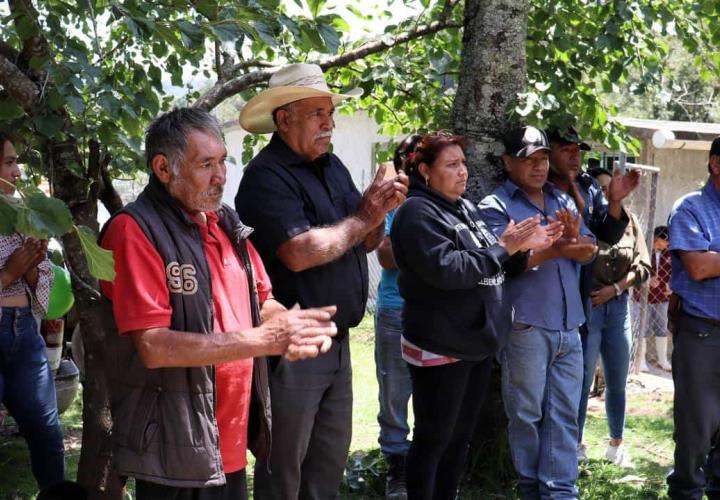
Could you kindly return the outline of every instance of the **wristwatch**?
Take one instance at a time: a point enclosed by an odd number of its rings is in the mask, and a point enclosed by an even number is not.
[[[616,283],[612,283],[614,284],[612,285],[615,290],[615,296],[617,297],[621,295],[623,291],[621,287]]]

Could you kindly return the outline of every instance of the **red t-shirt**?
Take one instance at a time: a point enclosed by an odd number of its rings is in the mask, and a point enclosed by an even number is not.
[[[114,283],[101,282],[102,293],[111,300],[118,329],[121,334],[144,329],[169,327],[172,313],[167,279],[162,258],[132,217],[122,213],[113,220],[103,238],[101,246],[114,252],[116,276]],[[207,225],[199,224],[212,281],[214,328],[216,333],[252,328],[252,321],[248,283],[240,257],[235,252],[229,239],[217,224],[218,218],[215,213],[207,213]],[[219,431],[220,450],[225,473],[231,473],[247,466],[247,430],[252,373],[252,358],[216,365],[216,413]],[[260,302],[264,302],[271,294],[271,284],[260,257],[249,241],[248,248],[255,275]],[[120,291],[116,296],[114,290]]]

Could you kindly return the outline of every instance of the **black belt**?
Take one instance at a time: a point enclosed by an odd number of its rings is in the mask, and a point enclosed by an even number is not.
[[[715,327],[720,327],[720,320],[692,315],[682,310],[681,315],[691,320],[695,320],[704,322]]]

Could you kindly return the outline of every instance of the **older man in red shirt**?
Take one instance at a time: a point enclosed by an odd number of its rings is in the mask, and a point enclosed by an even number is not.
[[[120,475],[135,477],[138,498],[246,499],[246,450],[250,445],[261,456],[269,450],[269,402],[264,360],[258,360],[254,370],[252,357],[281,354],[292,360],[312,357],[327,349],[336,329],[330,320],[335,307],[288,311],[272,297],[272,287],[260,258],[247,238],[253,230],[241,224],[234,211],[221,203],[227,154],[217,121],[206,112],[193,109],[177,109],[158,118],[146,132],[146,153],[151,175],[149,184],[135,202],[128,205],[106,225],[101,235],[102,246],[113,251],[117,276],[113,283],[103,282],[102,287],[118,335],[108,334],[112,397],[114,460]]]

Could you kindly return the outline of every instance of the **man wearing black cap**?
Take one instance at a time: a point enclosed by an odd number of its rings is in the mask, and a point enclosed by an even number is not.
[[[581,141],[577,132],[572,126],[566,129],[551,129],[547,133],[550,144],[549,158],[551,167],[549,177],[555,187],[573,196],[585,222],[598,239],[609,244],[615,244],[622,236],[629,220],[622,207],[622,202],[639,184],[639,172],[634,170],[622,175],[619,169],[615,171],[608,191],[610,199],[606,199],[600,186],[589,174],[581,171],[581,151],[590,151],[590,145]]]
[[[712,142],[708,165],[709,179],[702,189],[685,195],[675,203],[669,218],[670,247],[672,266],[671,287],[674,293],[670,301],[673,319],[674,348],[672,356],[672,367],[675,390],[673,411],[675,448],[674,469],[668,477],[670,499],[701,500],[704,492],[710,500],[720,498],[720,453],[717,448],[720,426],[720,136]]]
[[[503,369],[503,398],[509,422],[508,437],[514,464],[519,477],[518,484],[522,499],[556,498],[576,499],[578,494],[575,484],[578,476],[576,449],[578,431],[577,418],[583,373],[582,345],[578,329],[585,319],[578,283],[578,263],[591,262],[597,249],[593,235],[583,222],[571,197],[548,182],[550,145],[544,131],[529,126],[512,130],[503,138],[505,153],[502,158],[508,179],[480,204],[482,218],[497,235],[501,235],[511,220],[517,221],[539,215],[544,226],[556,218],[564,224],[563,236],[547,249],[530,253],[527,271],[507,281],[508,294],[514,309],[513,324],[506,347],[501,354]]]

